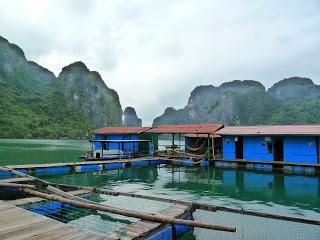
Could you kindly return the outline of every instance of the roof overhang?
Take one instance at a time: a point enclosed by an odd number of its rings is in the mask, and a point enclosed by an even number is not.
[[[146,131],[147,133],[166,134],[210,134],[214,133],[223,127],[223,125],[219,124],[190,124],[186,125],[161,125],[157,127],[154,127]]]
[[[106,128],[97,129],[92,132],[95,134],[131,134],[139,134],[144,132],[152,128],[150,127],[104,127]]]

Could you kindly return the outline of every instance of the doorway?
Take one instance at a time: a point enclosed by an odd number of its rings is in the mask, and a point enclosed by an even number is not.
[[[235,145],[236,155],[236,159],[243,159],[243,137],[241,136],[237,136],[239,137],[235,137]]]
[[[274,157],[274,161],[283,161],[283,153],[284,155],[283,146],[283,138],[281,137],[277,137],[273,139],[273,145]]]

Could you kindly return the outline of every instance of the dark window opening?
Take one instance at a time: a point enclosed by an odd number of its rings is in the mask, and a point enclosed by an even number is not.
[[[243,137],[241,136],[237,136],[239,137],[235,137],[235,141],[236,159],[243,159]]]
[[[267,149],[268,153],[272,153],[273,151],[273,147],[271,142],[268,142],[267,148],[269,149]]]
[[[273,141],[274,158],[274,161],[283,161],[283,138],[281,137],[276,137],[278,138],[274,138]]]
[[[320,163],[320,155],[319,157],[320,153],[319,155],[320,149],[319,139],[320,137],[316,137],[316,146],[317,150],[316,148],[317,154],[317,162]]]

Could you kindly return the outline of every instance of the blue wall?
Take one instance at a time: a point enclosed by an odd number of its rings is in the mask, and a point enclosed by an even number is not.
[[[316,137],[311,136],[287,136],[289,137],[284,137],[284,161],[287,162],[306,163],[310,163],[314,164],[317,163],[317,150]]]
[[[307,163],[314,164],[318,163],[317,148],[317,137],[313,136],[289,136],[283,137],[284,153],[284,162]],[[265,139],[265,136],[244,136],[243,139],[243,155],[245,160],[251,160],[272,161],[274,160],[273,151],[268,153],[268,143]],[[230,159],[235,159],[235,145],[234,136],[223,136],[223,158],[227,160]]]
[[[268,142],[265,141],[265,137],[263,136],[247,136],[243,138],[244,152],[244,159],[247,160],[254,160],[269,161],[273,161],[273,152],[269,153],[268,150]]]
[[[232,160],[236,158],[235,149],[235,145],[234,136],[223,136],[223,158],[228,160],[228,159]]]
[[[96,134],[94,138],[96,140],[105,140],[106,138],[105,136],[100,134]],[[102,143],[98,142],[95,142],[94,145],[94,149],[96,150],[100,150],[102,147]]]
[[[95,140],[138,140],[138,134],[111,134],[107,135],[97,134],[95,136]],[[123,149],[124,151],[128,150],[133,151],[138,151],[138,143],[123,143]],[[110,142],[112,143],[108,143],[108,149],[111,150],[118,150],[119,148],[119,143],[114,143]],[[95,150],[99,150],[102,148],[102,144],[98,142],[96,142],[95,145]],[[121,145],[120,143],[120,147],[121,149]]]

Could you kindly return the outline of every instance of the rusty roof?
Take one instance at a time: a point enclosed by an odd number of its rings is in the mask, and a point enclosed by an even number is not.
[[[95,134],[130,134],[134,133],[138,134],[144,132],[152,127],[104,127],[106,128],[97,129],[92,132]]]
[[[208,134],[197,134],[191,133],[193,134],[185,134],[184,137],[197,138],[208,138]],[[211,139],[212,137],[217,138],[222,136],[215,134],[214,134],[210,134]]]
[[[235,126],[225,127],[217,132],[217,134],[222,135],[320,135],[320,124],[318,125],[269,125],[247,126]]]
[[[161,125],[157,127],[154,127],[146,131],[146,132],[151,133],[213,133],[223,127],[223,125],[219,124],[189,124],[187,125]]]

